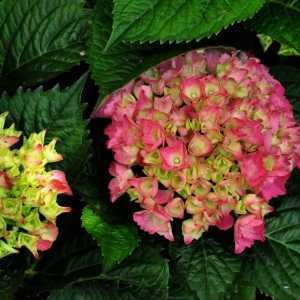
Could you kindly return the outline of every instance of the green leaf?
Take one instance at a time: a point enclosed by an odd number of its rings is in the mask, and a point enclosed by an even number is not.
[[[255,276],[253,272],[253,258],[250,254],[249,252],[243,254],[243,256],[241,256],[241,266],[239,274],[236,277],[234,285],[232,291],[228,291],[225,296],[225,300],[255,300],[256,298],[256,288],[254,284],[253,283],[253,276]]]
[[[300,291],[300,198],[299,197],[286,197],[281,199],[281,206],[276,211],[274,217],[269,218],[266,224],[266,233],[267,243],[255,245],[253,256],[255,260],[254,267],[255,276],[254,277],[254,282],[261,291],[271,296],[275,299],[284,300],[295,300],[299,299]]]
[[[0,299],[3,300],[13,300],[14,298],[14,296],[12,290],[1,290],[0,293]]]
[[[286,95],[290,102],[293,106],[294,114],[297,121],[300,122],[300,70],[299,68],[288,66],[283,65],[279,66],[276,66],[271,68],[270,70],[273,76],[282,83],[286,90]]]
[[[112,22],[111,16],[112,10],[112,0],[97,0],[94,11],[93,22],[90,30],[88,42],[88,62],[91,68],[92,76],[95,81],[100,87],[100,103],[103,99],[103,97],[124,85],[125,84],[148,68],[167,58],[171,57],[184,51],[182,48],[174,49],[171,50],[167,47],[160,47],[157,45],[142,47],[139,45],[130,45],[121,43],[105,52],[103,51],[111,32]]]
[[[89,235],[85,232],[77,232],[81,234],[71,237],[67,236],[68,233],[63,234],[61,233],[59,237],[51,251],[44,254],[43,259],[36,268],[40,271],[47,274],[56,274],[64,277],[76,272],[81,271],[90,267],[99,266],[101,263],[101,258],[96,244]],[[100,274],[100,267],[98,272]]]
[[[269,0],[267,4],[260,11],[250,23],[250,25],[254,28],[260,33],[266,34],[275,40],[289,47],[293,48],[298,51],[300,51],[300,38],[299,40],[300,32],[300,1],[296,0]]]
[[[278,55],[285,56],[299,56],[300,54],[300,52],[293,48],[287,45],[283,44],[281,44],[279,49],[278,51]],[[266,52],[273,43],[273,39],[269,36],[265,34],[257,34],[257,36],[259,39],[259,40],[264,52]]]
[[[91,276],[98,276],[101,272],[101,256],[100,251],[95,242],[84,230],[77,230],[76,235],[69,232],[64,233],[64,230],[62,230],[51,251],[45,252],[41,260],[33,264],[32,268],[29,269],[25,272],[28,278],[26,284],[28,286],[34,286],[40,290],[51,290],[60,288],[64,288],[68,284],[70,284],[79,278],[82,280]],[[74,235],[71,238],[70,235]]]
[[[14,96],[10,97],[5,94],[1,96],[0,107],[0,112],[9,111],[9,120],[15,123],[17,128],[23,131],[26,136],[33,132],[38,132],[44,129],[47,129],[46,141],[48,142],[54,138],[58,138],[57,151],[64,156],[64,160],[56,165],[51,165],[62,169],[67,172],[67,175],[74,177],[80,171],[86,160],[88,155],[88,145],[86,125],[86,121],[83,120],[82,113],[81,95],[86,79],[86,74],[73,85],[69,88],[62,90],[57,86],[50,90],[45,91],[41,88],[32,91],[28,90],[26,91],[20,88]]]
[[[14,88],[21,84],[27,86],[52,78],[64,72],[80,62],[84,53],[84,40],[87,28],[87,11],[83,9],[84,1],[80,0],[2,0],[0,3],[0,75],[1,73],[0,86],[3,88]]]
[[[103,275],[103,279],[110,280],[113,282],[119,282],[120,287],[123,288],[130,297],[128,298],[138,300],[142,299],[155,300],[166,300],[168,296],[169,268],[167,259],[163,258],[158,247],[155,247],[144,245],[139,248],[127,259],[118,267]],[[121,296],[123,291],[121,288],[119,292]]]
[[[84,279],[80,278],[62,289],[51,292],[50,300],[70,299],[97,300],[138,300],[142,299],[155,300],[168,300],[168,294],[169,269],[167,260],[162,257],[158,249],[150,246],[145,246],[136,250],[132,255],[110,271],[94,277]]]
[[[89,234],[91,234],[101,248],[103,258],[103,262],[105,269],[109,269],[115,264],[119,263],[132,253],[134,249],[138,246],[139,240],[137,234],[136,228],[128,225],[115,225],[109,224],[103,220],[100,214],[96,214],[91,208],[85,207],[82,216],[82,224]]]
[[[236,22],[242,21],[254,15],[263,5],[265,1],[261,0],[243,1],[245,0],[194,0],[190,1],[182,0],[175,1],[171,0],[115,0],[114,4],[113,17],[114,15],[113,30],[107,45],[106,49],[123,40],[133,42],[138,41],[142,42],[149,41],[161,41],[159,42],[173,41],[180,42],[209,37],[213,34],[217,34],[219,31]]]
[[[300,52],[293,48],[288,46],[288,45],[281,44],[280,48],[278,52],[279,55],[286,56],[300,56]]]
[[[257,36],[259,40],[264,52],[266,52],[272,44],[273,43],[273,39],[269,36],[264,34],[257,34]]]
[[[238,285],[236,290],[230,300],[255,300],[256,298],[256,287],[246,284],[242,283]]]
[[[62,289],[52,291],[48,298],[48,300],[84,300],[116,300],[119,298],[112,298],[107,289],[100,284],[91,282],[92,283],[83,283],[76,285],[68,286]]]
[[[240,270],[241,262],[240,257],[237,256],[223,249],[221,245],[211,240],[204,240],[202,239],[188,247],[184,246],[180,248],[171,247],[170,253],[176,263],[173,272],[174,273],[178,284],[176,290],[172,291],[173,295],[170,299],[216,300],[223,299],[227,292],[233,288],[235,278]]]

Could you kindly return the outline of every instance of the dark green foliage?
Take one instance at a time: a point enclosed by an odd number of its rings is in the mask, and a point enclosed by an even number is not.
[[[0,98],[0,112],[9,111],[8,119],[27,135],[47,128],[47,142],[56,137],[58,151],[63,154],[65,160],[52,166],[65,171],[76,196],[59,200],[72,202],[73,212],[58,218],[59,235],[51,250],[43,253],[37,262],[25,251],[0,261],[0,299],[7,300],[142,300],[242,300],[271,299],[261,295],[257,296],[258,291],[275,299],[284,300],[300,299],[300,204],[299,171],[294,171],[288,183],[288,196],[272,200],[276,211],[267,218],[266,243],[257,243],[254,248],[239,256],[233,254],[232,232],[211,231],[190,246],[169,243],[156,236],[141,233],[132,222],[133,204],[124,204],[121,199],[115,204],[110,203],[107,190],[108,175],[107,168],[111,156],[104,148],[105,138],[101,136],[107,121],[89,120],[90,113],[112,92],[122,86],[148,68],[168,58],[196,47],[215,45],[234,46],[253,53],[270,67],[270,71],[285,87],[287,96],[293,107],[296,119],[300,122],[300,57],[283,58],[278,55],[279,43],[289,50],[284,54],[295,55],[300,52],[300,0],[290,0],[125,0],[0,0],[0,92],[7,91]],[[275,41],[264,54],[256,36],[259,32]],[[89,68],[91,76],[86,73]]]
[[[0,4],[0,69],[1,81],[0,88],[14,88],[20,85],[34,85],[40,82],[56,76],[68,70],[73,66],[79,63],[84,55],[84,44],[85,34],[87,30],[87,11],[83,9],[84,2],[80,0],[3,0]]]

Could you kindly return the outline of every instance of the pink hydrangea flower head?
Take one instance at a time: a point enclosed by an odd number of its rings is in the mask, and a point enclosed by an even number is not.
[[[57,216],[62,213],[71,211],[70,207],[63,207],[57,204],[57,198],[59,194],[72,195],[72,191],[68,183],[64,172],[58,170],[46,171],[45,167],[48,163],[57,162],[64,158],[55,150],[56,140],[52,140],[48,145],[44,143],[46,132],[33,133],[25,140],[20,148],[11,150],[10,147],[18,141],[21,133],[15,130],[14,125],[8,128],[4,128],[7,113],[0,114],[0,149],[1,153],[0,170],[0,187],[1,191],[0,208],[0,259],[5,256],[12,254],[17,253],[19,248],[26,247],[37,259],[39,256],[39,251],[45,251],[49,249],[58,236],[58,229],[55,223]]]
[[[94,115],[110,117],[113,122],[106,128],[105,133],[108,137],[107,146],[114,154],[115,161],[110,169],[110,173],[113,177],[109,185],[112,201],[116,201],[118,197],[127,192],[131,199],[144,210],[134,213],[134,221],[144,230],[151,234],[158,234],[173,241],[172,224],[182,219],[182,234],[186,245],[197,239],[213,225],[222,230],[228,230],[234,226],[236,246],[236,253],[241,253],[246,248],[252,246],[255,241],[264,239],[263,221],[265,216],[273,210],[268,202],[271,198],[286,194],[285,185],[293,169],[300,166],[300,127],[293,115],[292,108],[284,94],[284,88],[257,59],[245,53],[233,49],[215,48],[193,50],[168,60],[148,70],[122,88],[107,97],[105,103],[96,111]],[[29,158],[30,163],[39,165],[40,161]],[[0,180],[1,186],[7,184],[2,174]],[[42,149],[37,148],[34,158],[40,159],[38,152]]]

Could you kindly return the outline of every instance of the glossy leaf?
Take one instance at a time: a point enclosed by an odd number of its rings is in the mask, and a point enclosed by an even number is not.
[[[87,28],[87,12],[83,7],[84,2],[80,0],[2,0],[0,4],[0,63],[1,85],[2,89],[16,87],[19,85],[32,85],[56,76],[68,70],[73,66],[79,63],[84,53],[84,41]]]

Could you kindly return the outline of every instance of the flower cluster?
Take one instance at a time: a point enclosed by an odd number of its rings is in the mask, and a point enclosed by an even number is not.
[[[30,250],[36,258],[38,255],[38,251],[44,251],[50,248],[52,244],[56,239],[58,234],[58,230],[55,224],[56,219],[59,214],[70,211],[70,207],[62,207],[57,204],[57,194],[65,194],[72,195],[72,192],[66,180],[65,175],[62,171],[55,170],[46,172],[45,168],[46,164],[59,161],[64,158],[55,151],[55,140],[44,146],[45,131],[31,134],[28,139],[24,139],[23,144],[18,150],[16,147],[10,148],[19,142],[21,132],[16,131],[13,124],[10,128],[4,128],[4,124],[8,113],[4,113],[0,115],[0,258],[17,252],[23,246]]]
[[[121,89],[110,95],[104,105],[96,112],[96,116],[112,118],[112,123],[106,128],[105,133],[108,137],[107,147],[114,152],[114,159],[109,170],[113,177],[109,185],[111,196],[113,202],[126,191],[132,200],[138,203],[143,210],[134,213],[133,218],[140,228],[151,234],[156,233],[171,241],[174,239],[170,223],[175,219],[184,219],[182,223],[182,231],[185,243],[188,244],[197,239],[211,226],[216,226],[223,230],[231,228],[234,223],[235,243],[235,253],[241,253],[247,247],[251,247],[255,240],[264,240],[264,216],[273,210],[268,202],[272,198],[286,193],[285,185],[293,168],[300,165],[300,128],[295,122],[291,106],[284,95],[284,89],[280,83],[271,76],[259,60],[239,51],[226,51],[212,48],[189,52],[166,61],[144,73]]]

